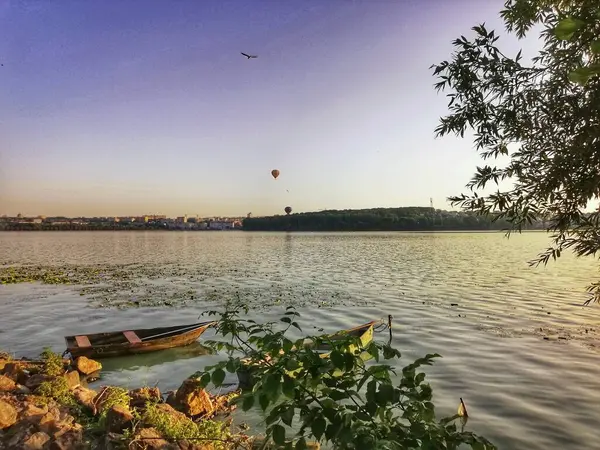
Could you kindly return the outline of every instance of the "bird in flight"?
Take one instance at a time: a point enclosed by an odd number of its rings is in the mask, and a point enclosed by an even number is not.
[[[243,52],[240,53],[248,59],[256,58],[259,56],[255,55],[250,55]]]

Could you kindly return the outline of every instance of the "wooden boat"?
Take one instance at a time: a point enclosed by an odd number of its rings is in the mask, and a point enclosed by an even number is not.
[[[366,347],[373,339],[375,325],[381,324],[381,321],[371,321],[362,325],[346,330],[342,330],[326,337],[331,341],[335,341],[350,336],[360,338],[360,344],[351,344],[348,348],[349,352],[353,352],[357,349]],[[249,365],[245,365],[242,369],[238,370],[237,374],[240,387],[244,389],[249,388],[254,384],[253,367]],[[328,350],[332,347],[326,341],[316,349],[318,350]],[[302,369],[300,368],[290,371],[286,371],[287,376],[294,377]],[[319,355],[322,358],[328,358],[331,352],[324,352]],[[364,360],[370,359],[370,355],[366,354],[360,356]],[[309,347],[313,345],[311,341],[307,340],[304,345]],[[243,363],[249,360],[243,361]]]
[[[192,324],[157,328],[140,329],[71,336],[65,337],[68,352],[75,358],[81,356],[92,358],[102,358],[149,352],[188,345],[197,340],[207,328],[217,323],[212,321]]]

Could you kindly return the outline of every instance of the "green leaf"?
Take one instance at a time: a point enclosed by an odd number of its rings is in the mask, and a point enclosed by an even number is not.
[[[278,445],[284,445],[285,443],[285,436],[286,432],[284,427],[281,425],[277,424],[272,426],[272,433],[273,441]]]
[[[329,394],[329,398],[330,398],[335,401],[338,401],[349,398],[349,396],[346,392],[338,390],[332,390]]]
[[[242,408],[243,411],[247,411],[251,409],[253,407],[254,403],[254,395],[249,395],[243,399]]]
[[[586,23],[581,20],[573,18],[566,18],[559,22],[557,26],[555,27],[554,32],[558,39],[563,40],[570,40],[573,36],[576,31],[582,27]]]
[[[388,403],[392,401],[393,398],[394,388],[391,384],[380,384],[378,392],[376,396],[377,402],[380,406],[384,406]]]
[[[307,448],[306,439],[303,437],[301,437],[297,442],[295,446],[295,450],[306,450]]]
[[[591,44],[591,52],[595,54],[600,54],[600,39],[598,39]]]
[[[301,327],[299,326],[297,322],[292,322],[291,325],[298,329],[300,331],[302,331]]]
[[[330,357],[331,360],[336,368],[341,369],[345,368],[344,367],[345,363],[344,355],[340,352],[336,350],[335,350],[331,352]]]
[[[581,67],[569,73],[568,77],[570,81],[583,86],[587,83],[590,78],[596,74],[594,70],[588,67]]]
[[[286,375],[284,375],[284,379],[282,385],[282,390],[284,395],[289,398],[293,399],[295,396],[295,383],[293,379]]]
[[[275,394],[278,390],[280,385],[281,377],[279,374],[269,374],[266,378],[264,385],[265,390],[269,392],[269,394]]]
[[[326,426],[326,422],[325,418],[321,416],[317,416],[313,421],[311,425],[311,431],[313,435],[318,440],[320,440],[323,435],[325,431]]]
[[[221,386],[224,380],[226,375],[224,370],[219,368],[214,371],[212,375],[212,383],[217,387]]]
[[[281,415],[281,419],[286,425],[290,426],[292,425],[292,421],[295,413],[295,410],[293,406],[289,406]]]
[[[292,320],[288,317],[284,317],[280,319],[280,321],[288,324],[291,324]]]
[[[236,361],[232,359],[230,359],[229,361],[228,359],[226,366],[226,370],[231,373],[237,372],[236,371]]]
[[[204,388],[210,383],[211,377],[210,373],[207,372],[202,375],[200,379],[200,385],[203,389]]]
[[[286,361],[286,369],[292,371],[300,367],[300,365],[296,359],[293,359],[291,358]]]
[[[261,407],[263,411],[266,410],[270,402],[270,400],[268,396],[264,394],[260,394],[259,398],[259,402]]]
[[[354,367],[355,359],[354,361],[354,356],[349,353],[345,353],[344,355],[345,361],[345,370],[348,372],[352,371],[352,370]]]

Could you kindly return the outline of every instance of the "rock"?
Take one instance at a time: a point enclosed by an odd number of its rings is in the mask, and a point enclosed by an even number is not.
[[[10,437],[6,443],[8,448],[13,449],[22,449],[25,441],[37,431],[35,425],[24,422],[18,422],[15,426],[11,427],[10,432]]]
[[[67,383],[67,385],[69,389],[73,389],[81,385],[79,373],[78,371],[70,371],[63,375]]]
[[[149,387],[142,387],[142,388],[131,390],[129,394],[131,398],[130,405],[132,407],[142,407],[149,401],[158,403],[162,398],[158,387],[151,388]]]
[[[4,367],[4,372],[3,370],[4,375],[19,383],[24,384],[28,377],[19,363],[13,361],[11,362],[7,362]]]
[[[49,449],[52,450],[76,450],[89,448],[83,443],[83,436],[82,431],[80,426],[76,429],[72,429],[60,435],[55,434],[54,437],[55,440],[51,443]]]
[[[73,390],[73,394],[78,403],[86,407],[91,411],[95,412],[94,399],[98,394],[95,390],[79,386]]]
[[[176,407],[183,410],[187,415],[191,416],[206,415],[211,413],[215,410],[210,395],[202,388],[201,388],[198,381],[194,379],[186,379],[179,388],[176,393],[175,398]]]
[[[22,449],[27,450],[42,450],[46,444],[50,439],[50,438],[46,433],[42,432],[37,432],[32,435],[26,440],[24,441]]]
[[[41,384],[52,379],[50,376],[42,374],[35,374],[37,375],[33,375],[26,380],[25,385],[27,388],[33,391],[38,388]]]
[[[6,358],[2,357],[4,355],[0,355],[0,373],[2,373],[4,370],[6,364],[10,362],[10,360]]]
[[[129,448],[137,450],[176,450],[179,448],[175,445],[170,443],[163,439],[157,429],[153,428],[142,428],[135,434],[134,439],[130,444]]]
[[[24,406],[19,413],[19,421],[25,421],[38,423],[48,412],[48,408],[46,405],[39,407],[32,403],[26,402]]]
[[[5,401],[0,399],[0,430],[7,428],[11,426],[16,423],[17,419],[17,411],[14,406],[9,403]]]
[[[175,398],[176,391],[169,391],[165,394],[167,394],[165,402],[166,403],[170,405],[175,407],[177,405],[176,396]]]
[[[102,369],[102,365],[98,362],[90,359],[84,356],[80,356],[75,360],[75,364],[78,371],[85,375],[89,375]]]
[[[4,375],[0,375],[0,392],[6,392],[15,390],[17,385],[16,384],[12,379]]]
[[[118,405],[114,405],[107,411],[106,420],[106,430],[109,432],[120,432],[130,427],[134,418],[133,414],[126,408],[122,406]]]
[[[23,394],[27,395],[31,394],[32,391],[24,385],[18,384],[16,386],[15,392],[18,394]]]

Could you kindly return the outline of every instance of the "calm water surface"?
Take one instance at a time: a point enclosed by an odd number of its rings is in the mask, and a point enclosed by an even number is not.
[[[95,297],[78,287],[31,284],[0,286],[0,348],[28,356],[36,356],[45,344],[62,353],[64,335],[108,330],[176,324],[192,321],[204,310],[238,298],[254,304],[253,315],[262,319],[277,317],[286,304],[297,304],[303,317],[301,322],[306,332],[333,331],[392,314],[395,319],[395,346],[403,352],[404,365],[427,353],[439,352],[444,357],[427,370],[440,416],[455,414],[459,396],[466,401],[471,416],[467,428],[487,436],[503,449],[600,449],[600,306],[580,307],[586,299],[585,285],[599,273],[593,261],[566,256],[545,268],[530,269],[526,262],[548,246],[544,233],[528,233],[506,240],[502,233],[357,233],[113,232],[4,233],[0,233],[0,265],[99,265],[108,271],[119,268],[139,274],[138,283],[110,286]],[[103,382],[133,387],[157,383],[164,392],[178,387],[182,379],[219,357],[204,354],[200,345],[152,354],[104,361]],[[144,307],[119,309],[110,306],[136,297]],[[157,307],[163,297],[173,299],[174,307]],[[260,416],[242,418],[252,424],[259,424]]]

